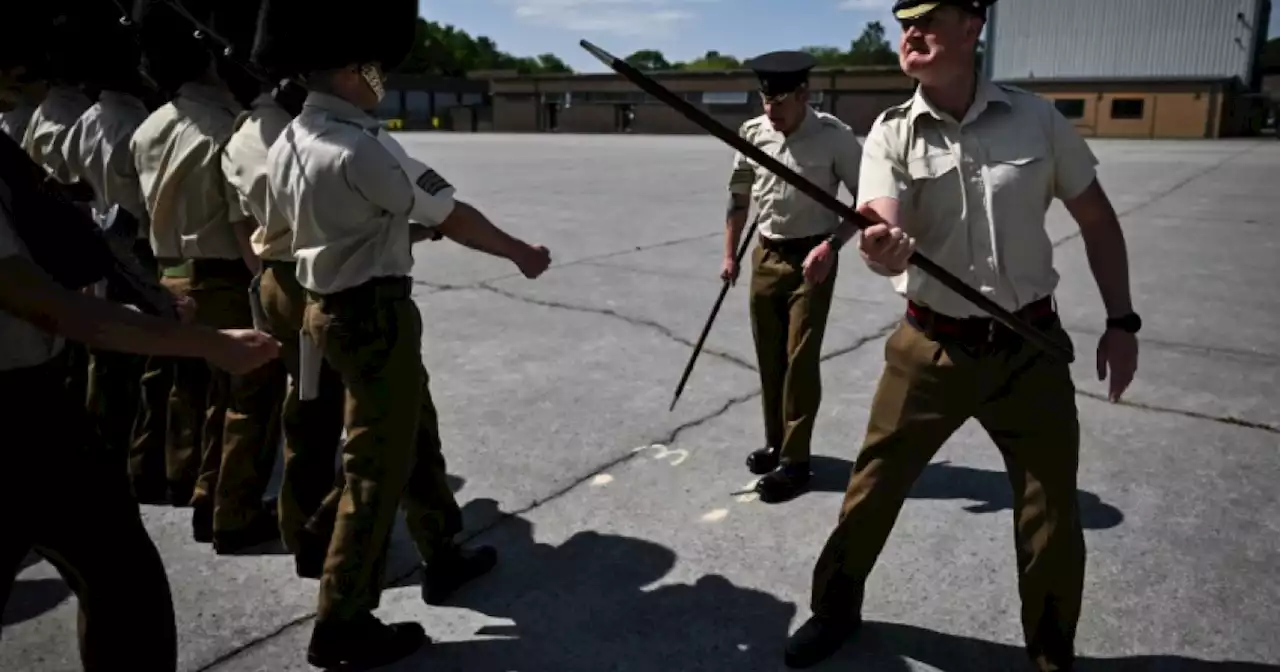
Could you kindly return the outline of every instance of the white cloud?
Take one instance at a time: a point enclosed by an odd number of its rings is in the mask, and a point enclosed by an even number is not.
[[[652,37],[668,34],[676,27],[695,17],[695,6],[718,0],[502,0],[511,7],[516,17],[532,24],[582,32],[608,34],[631,37]]]

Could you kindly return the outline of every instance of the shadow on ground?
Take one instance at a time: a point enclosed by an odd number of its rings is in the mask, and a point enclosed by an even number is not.
[[[954,465],[945,460],[928,464],[908,496],[914,499],[967,500],[976,503],[963,507],[966,511],[977,514],[992,513],[1012,509],[1013,503],[1012,489],[1007,476],[1004,472]],[[820,492],[845,492],[854,464],[841,458],[814,455],[812,463],[813,476],[811,489]],[[1115,507],[1102,501],[1096,494],[1081,490],[1077,492],[1082,523],[1086,529],[1109,529],[1120,525],[1124,519],[1123,513]]]
[[[530,521],[511,516],[490,534],[503,559],[492,575],[456,595],[449,606],[512,622],[481,627],[471,640],[436,643],[386,671],[416,672],[445,669],[473,672],[592,672],[605,669],[637,672],[702,671],[772,672],[783,669],[783,648],[797,606],[760,591],[736,586],[720,575],[703,575],[692,584],[655,585],[674,568],[677,558],[669,548],[642,539],[592,532],[578,532],[559,546],[535,542]],[[949,634],[904,624],[869,622],[852,642],[815,670],[865,670],[871,672],[908,672],[914,660],[945,672],[986,672],[1032,669],[1022,647]],[[1280,672],[1280,667],[1258,663],[1206,661],[1172,654],[1107,658],[1081,657],[1077,670],[1101,672]],[[470,502],[481,515],[493,515],[498,506],[491,499]]]
[[[404,672],[439,668],[475,672],[602,670],[737,670],[767,667],[781,656],[784,635],[797,608],[766,593],[736,586],[720,575],[706,575],[691,584],[651,586],[664,578],[676,565],[676,553],[661,545],[636,538],[593,532],[579,532],[557,546],[535,542],[531,522],[512,516],[490,534],[503,559],[498,568],[480,584],[455,596],[450,605],[513,623],[482,627],[471,641],[439,643],[388,671]],[[471,503],[497,509],[492,500],[480,500]]]
[[[811,668],[819,672],[856,669],[871,672],[907,672],[911,669],[906,660],[913,660],[945,672],[991,672],[1009,670],[1024,671],[1033,669],[1022,647],[948,634],[903,624],[868,622],[854,640],[824,664]],[[1173,655],[1147,655],[1111,658],[1083,657],[1077,660],[1076,671],[1087,672],[1278,672],[1280,666],[1256,663],[1208,661]]]

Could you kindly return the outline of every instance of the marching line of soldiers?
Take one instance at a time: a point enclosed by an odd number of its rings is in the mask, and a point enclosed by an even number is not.
[[[496,565],[495,549],[460,547],[461,513],[448,484],[436,413],[420,348],[424,325],[412,295],[413,243],[443,238],[510,261],[529,279],[548,269],[550,252],[507,235],[458,195],[444,176],[411,157],[371,114],[384,94],[385,75],[410,52],[418,9],[414,0],[379,0],[355,15],[318,14],[300,0],[136,0],[122,23],[117,3],[65,0],[22,9],[35,29],[0,34],[6,130],[22,128],[21,147],[98,222],[124,211],[141,224],[131,254],[166,287],[182,321],[146,317],[121,306],[125,295],[107,283],[69,294],[37,276],[12,207],[0,219],[0,386],[16,403],[0,408],[0,421],[18,422],[20,441],[44,441],[29,416],[46,414],[53,394],[67,416],[47,454],[21,455],[2,485],[7,512],[39,500],[49,505],[32,516],[7,518],[21,533],[4,543],[0,605],[23,557],[32,548],[56,564],[81,599],[81,651],[86,669],[172,670],[177,665],[172,603],[160,559],[139,520],[137,502],[191,506],[193,538],[227,555],[280,539],[295,558],[297,575],[319,580],[319,606],[306,659],[320,668],[366,669],[405,658],[430,640],[418,623],[384,623],[376,618],[394,515],[401,508],[423,563],[422,598],[434,605]],[[1022,618],[1028,654],[1039,670],[1071,669],[1086,553],[1075,498],[1079,429],[1069,366],[1033,347],[907,261],[918,249],[996,302],[1068,344],[1053,301],[1057,280],[1043,217],[1051,199],[1062,200],[1080,228],[1109,318],[1098,346],[1098,372],[1118,400],[1136,372],[1138,318],[1130,305],[1124,237],[1083,138],[1046,100],[985,79],[973,65],[990,0],[897,0],[901,65],[920,84],[911,100],[880,113],[863,145],[845,123],[810,106],[807,78],[815,59],[800,52],[773,52],[751,60],[766,112],[738,129],[742,137],[833,195],[842,183],[872,224],[861,232],[739,152],[729,173],[722,280],[732,283],[740,276],[735,253],[755,207],[749,307],[762,385],[765,445],[746,456],[764,502],[788,501],[808,485],[811,441],[821,399],[820,358],[842,247],[853,239],[866,266],[889,279],[908,307],[890,339],[864,439],[838,520],[813,570],[812,616],[787,640],[786,664],[806,668],[832,655],[860,626],[863,587],[914,480],[952,432],[977,417],[1003,453],[1013,487]],[[284,479],[278,501],[264,496],[283,436]],[[73,45],[92,45],[93,59],[60,58]],[[122,626],[126,605],[154,627]],[[108,538],[120,548],[108,558],[91,552]]]

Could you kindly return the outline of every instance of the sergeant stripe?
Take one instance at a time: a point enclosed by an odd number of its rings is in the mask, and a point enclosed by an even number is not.
[[[451,187],[449,183],[433,169],[427,169],[418,179],[416,183],[419,188],[431,195],[435,195]]]

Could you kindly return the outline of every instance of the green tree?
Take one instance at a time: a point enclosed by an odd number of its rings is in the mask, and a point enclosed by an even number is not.
[[[493,40],[485,36],[473,37],[465,31],[452,26],[418,18],[415,42],[409,55],[396,71],[408,74],[433,74],[449,76],[465,76],[467,72],[478,70],[514,70],[523,74],[550,72],[567,73],[572,71],[564,61],[553,54],[545,54],[535,57],[517,57],[498,49]]]
[[[709,50],[701,57],[688,62],[673,64],[673,69],[682,70],[729,70],[741,68],[742,64],[737,58],[714,50]]]
[[[650,49],[643,49],[635,52],[623,59],[625,62],[639,70],[650,72],[672,70],[672,65],[665,57],[661,51]]]
[[[874,21],[867,24],[859,37],[851,42],[846,64],[854,66],[891,65],[898,63],[898,56],[885,37],[885,29],[879,21]]]

